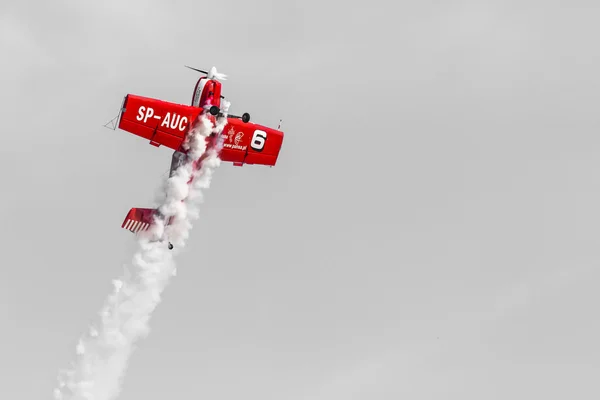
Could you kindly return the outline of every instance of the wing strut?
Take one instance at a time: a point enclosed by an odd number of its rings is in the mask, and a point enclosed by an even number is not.
[[[117,128],[119,119],[120,119],[121,115],[125,110],[123,106],[126,98],[126,96],[125,96],[121,107],[119,111],[118,115],[105,124],[103,126],[109,129],[114,130]]]

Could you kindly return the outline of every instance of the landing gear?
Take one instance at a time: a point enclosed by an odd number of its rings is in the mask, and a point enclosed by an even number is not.
[[[172,250],[174,246],[169,242],[168,245],[169,250]]]
[[[229,113],[229,117],[234,118],[241,118],[241,119],[244,123],[248,123],[250,120],[250,115],[249,113],[245,113],[240,117],[236,115],[230,114]],[[212,105],[209,109],[209,113],[214,116],[215,116],[219,115],[221,111],[220,111],[219,107]]]

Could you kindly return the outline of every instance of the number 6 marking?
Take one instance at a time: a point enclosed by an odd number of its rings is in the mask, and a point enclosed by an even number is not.
[[[253,149],[260,152],[264,147],[267,136],[267,133],[261,130],[255,130],[250,144]]]

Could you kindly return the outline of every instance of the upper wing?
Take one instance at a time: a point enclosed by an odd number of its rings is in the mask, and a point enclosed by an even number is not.
[[[228,118],[227,124],[223,130],[224,142],[220,156],[221,160],[234,163],[234,165],[255,164],[271,166],[275,165],[282,145],[284,133],[281,131],[256,124],[250,122],[246,123],[237,118]]]
[[[195,120],[199,114],[203,111],[201,108],[172,103],[156,99],[129,94],[124,99],[122,112],[118,127],[126,131],[150,140],[150,144],[158,147],[163,145],[177,151],[183,141],[191,122]]]

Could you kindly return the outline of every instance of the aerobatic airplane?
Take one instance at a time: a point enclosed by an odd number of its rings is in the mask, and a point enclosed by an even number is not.
[[[220,109],[222,96],[220,79],[224,79],[224,75],[217,72],[215,67],[205,71],[185,66],[206,75],[199,78],[194,89],[191,105],[178,104],[131,94],[125,96],[118,116],[111,121],[113,125],[112,129],[117,129],[114,121],[118,119],[118,128],[147,139],[151,145],[158,147],[162,145],[174,150],[170,170],[170,177],[186,157],[186,151],[181,147],[186,135],[193,126],[199,115],[203,112],[215,124],[215,119],[223,116]],[[222,132],[223,144],[219,154],[220,161],[229,162],[236,166],[248,164],[275,166],[282,144],[284,135],[279,126],[275,129],[252,123],[248,113],[244,113],[241,117],[227,113],[227,122]],[[139,208],[131,208],[121,226],[134,233],[146,230],[152,225],[155,215],[160,216],[157,209]],[[202,158],[193,164],[195,171],[201,167]],[[218,139],[210,136],[206,142]],[[173,222],[171,217],[164,225]],[[171,250],[173,246],[169,241],[168,245]]]

